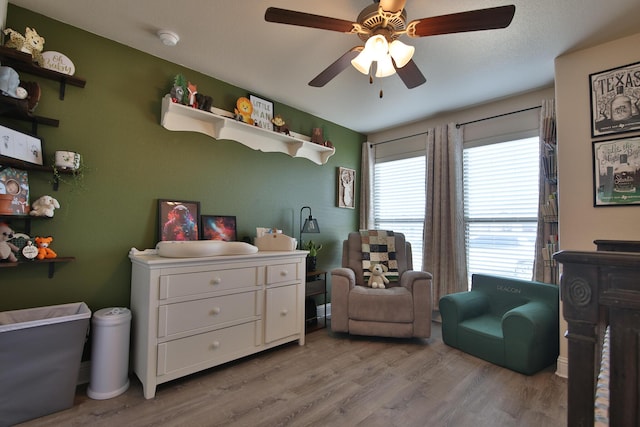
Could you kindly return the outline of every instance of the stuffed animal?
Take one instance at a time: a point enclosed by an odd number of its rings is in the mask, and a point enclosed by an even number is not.
[[[0,259],[6,259],[11,262],[17,262],[17,258],[13,252],[18,252],[20,249],[8,241],[14,238],[14,233],[12,229],[5,223],[0,223]]]
[[[35,237],[35,241],[38,248],[38,254],[36,258],[40,260],[47,258],[47,259],[52,258],[56,258],[57,256],[56,252],[52,250],[49,246],[54,239],[50,236],[48,237]]]
[[[54,217],[54,209],[59,209],[60,205],[58,201],[54,198],[50,196],[46,195],[36,200],[32,205],[32,210],[30,211],[30,215],[35,216],[41,216]]]
[[[374,288],[385,288],[385,285],[389,283],[389,281],[385,274],[388,270],[386,266],[378,263],[373,265],[371,269],[371,275],[368,281],[368,286]]]
[[[248,98],[244,97],[240,97],[237,101],[235,110],[234,110],[237,120],[246,123],[253,125],[255,121],[251,118],[253,110],[253,106]]]
[[[4,35],[9,35],[9,40],[5,43],[5,47],[14,48],[22,52],[31,54],[33,61],[42,66],[44,62],[42,54],[45,41],[43,37],[39,36],[35,29],[32,29],[26,26],[25,35],[23,35],[9,28],[4,30]]]

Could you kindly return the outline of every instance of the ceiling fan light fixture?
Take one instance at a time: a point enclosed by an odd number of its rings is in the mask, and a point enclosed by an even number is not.
[[[391,60],[391,56],[387,54],[382,59],[378,59],[377,62],[376,74],[374,75],[378,78],[381,78],[390,76],[396,73],[395,69]]]
[[[413,55],[415,51],[415,47],[407,45],[402,42],[398,40],[394,40],[389,47],[389,52],[395,63],[398,68],[402,68],[411,60]]]
[[[365,75],[369,74],[369,72],[373,59],[369,53],[364,50],[359,53],[357,57],[351,60],[351,64],[360,72]]]
[[[369,74],[370,68],[373,61],[378,61],[379,64],[389,56],[389,45],[386,39],[383,35],[378,34],[370,37],[366,42],[364,48],[360,54],[350,62],[359,71],[364,74]]]

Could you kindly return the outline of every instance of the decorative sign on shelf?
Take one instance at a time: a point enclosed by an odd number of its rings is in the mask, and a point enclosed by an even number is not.
[[[274,110],[272,102],[258,97],[254,95],[250,95],[250,100],[253,107],[252,117],[255,125],[261,128],[269,130],[273,130],[273,126],[272,122]]]
[[[68,57],[63,54],[59,52],[53,51],[47,51],[42,53],[43,61],[43,68],[69,75],[74,75],[75,71],[75,67],[72,61]]]

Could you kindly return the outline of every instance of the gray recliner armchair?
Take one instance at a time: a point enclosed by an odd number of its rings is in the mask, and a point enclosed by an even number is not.
[[[395,233],[395,250],[398,263],[399,282],[390,282],[384,289],[367,287],[363,272],[361,234],[353,231],[343,243],[342,267],[331,270],[331,293],[332,309],[331,330],[338,332],[345,332],[356,335],[395,337],[408,338],[412,337],[429,338],[431,333],[432,291],[432,274],[421,271],[413,271],[411,246],[402,233]]]

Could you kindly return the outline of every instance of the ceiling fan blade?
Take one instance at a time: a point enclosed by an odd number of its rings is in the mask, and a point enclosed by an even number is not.
[[[383,10],[387,12],[397,12],[403,10],[405,6],[406,2],[406,0],[380,0],[379,4],[382,9]]]
[[[515,13],[515,5],[504,6],[470,11],[415,20],[411,22],[407,25],[407,34],[412,37],[420,37],[474,31],[505,28],[510,24]]]
[[[273,7],[268,7],[265,13],[265,21],[270,22],[294,25],[313,28],[328,30],[346,33],[350,33],[354,27],[352,22],[340,19],[311,14],[307,13],[284,9]]]
[[[396,68],[396,72],[407,87],[407,88],[411,89],[421,85],[425,83],[426,79],[417,66],[413,60],[410,60],[404,67],[400,68],[396,67],[394,62],[394,67]]]
[[[344,54],[337,60],[324,70],[309,83],[310,86],[317,87],[322,87],[324,86],[335,77],[351,65],[351,61],[361,52],[363,48],[361,45],[353,48]]]

